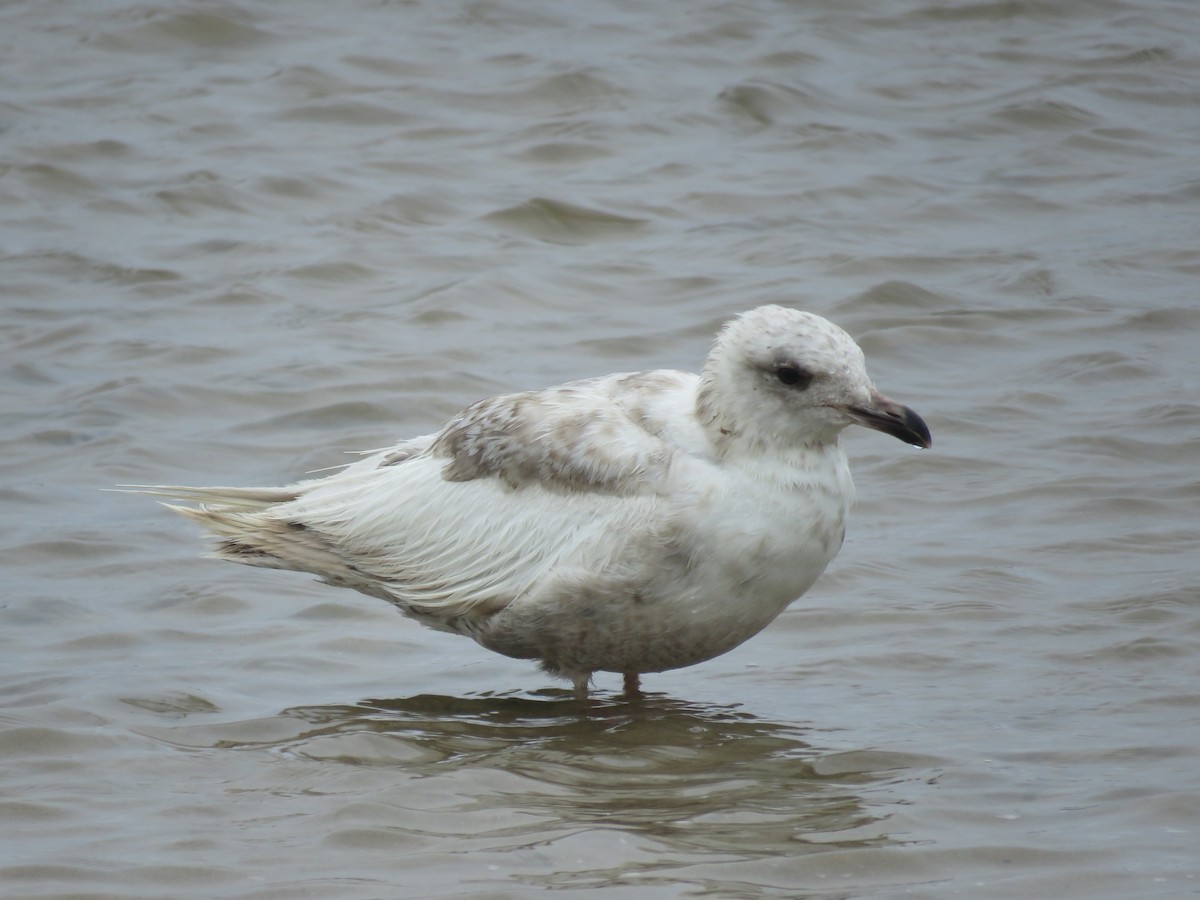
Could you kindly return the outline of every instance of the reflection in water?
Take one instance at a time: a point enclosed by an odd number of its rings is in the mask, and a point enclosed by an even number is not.
[[[477,850],[508,852],[606,832],[637,843],[638,853],[624,855],[619,874],[600,840],[595,859],[583,860],[590,884],[663,866],[790,855],[837,847],[866,847],[889,842],[875,823],[881,816],[863,800],[863,791],[900,768],[930,763],[897,754],[873,752],[830,754],[808,744],[798,728],[762,720],[732,707],[704,706],[652,694],[635,703],[600,699],[583,716],[567,690],[545,690],[530,694],[482,695],[468,698],[428,695],[337,705],[295,707],[269,719],[209,726],[181,726],[154,735],[180,747],[268,751],[292,762],[316,763],[327,780],[330,765],[341,765],[355,784],[352,819],[368,819],[372,829],[393,835],[458,837]],[[372,798],[369,813],[362,808],[364,794]]]

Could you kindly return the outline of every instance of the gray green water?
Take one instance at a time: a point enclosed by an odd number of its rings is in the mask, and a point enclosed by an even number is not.
[[[1200,19],[1191,3],[1162,0],[600,3],[59,2],[0,6],[0,894],[6,897],[510,897],[591,887],[604,897],[1182,897],[1200,894],[1200,176]],[[120,482],[274,484],[429,428],[480,396],[617,370],[697,366],[724,317],[768,301],[826,314],[861,339],[878,385],[928,418],[936,447],[920,454],[876,433],[847,435],[860,495],[845,549],[816,588],[757,639],[715,662],[649,678],[642,707],[617,702],[617,680],[601,676],[597,714],[583,719],[534,667],[418,627],[377,601],[287,575],[204,561],[196,530],[140,498],[100,492]]]

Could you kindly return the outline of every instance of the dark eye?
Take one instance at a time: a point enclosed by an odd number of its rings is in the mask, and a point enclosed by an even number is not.
[[[781,383],[802,390],[807,389],[813,378],[812,373],[795,365],[787,364],[781,364],[776,369],[776,375]]]

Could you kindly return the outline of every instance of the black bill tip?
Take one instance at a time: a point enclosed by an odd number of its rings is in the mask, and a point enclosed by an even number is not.
[[[877,392],[872,393],[873,404],[869,407],[849,407],[847,411],[857,423],[897,438],[911,445],[924,449],[931,448],[932,438],[928,426],[920,415],[910,408],[891,400]]]

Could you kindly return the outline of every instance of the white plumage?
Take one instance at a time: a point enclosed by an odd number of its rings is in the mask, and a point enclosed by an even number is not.
[[[538,660],[548,672],[570,678],[582,697],[594,670],[624,673],[628,690],[636,691],[638,674],[691,665],[728,651],[758,632],[812,585],[839,550],[854,489],[838,433],[854,421],[929,447],[929,431],[918,415],[878,394],[868,378],[861,351],[845,332],[816,315],[769,305],[744,314],[724,326],[699,376],[675,370],[618,374],[480,401],[440,430],[366,457],[331,476],[276,489],[148,487],[139,490],[200,504],[173,508],[203,525],[219,540],[216,556],[244,564],[312,572],[327,582],[383,598],[428,626],[463,634],[504,655]]]

